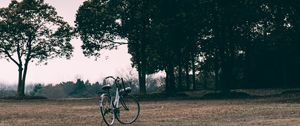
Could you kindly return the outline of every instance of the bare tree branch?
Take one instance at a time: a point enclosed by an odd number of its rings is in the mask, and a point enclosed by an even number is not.
[[[104,42],[107,41],[114,44],[125,45],[123,44],[128,44],[128,42],[117,41],[106,39],[105,38]]]
[[[4,50],[4,52],[9,58],[10,59],[17,65],[19,66],[20,64],[14,59],[12,57],[7,50]]]

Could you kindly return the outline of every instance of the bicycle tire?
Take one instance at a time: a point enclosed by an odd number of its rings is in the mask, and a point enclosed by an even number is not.
[[[131,124],[136,121],[140,113],[140,106],[138,100],[133,96],[126,94],[128,95],[122,95],[120,98],[120,103],[119,107],[115,113],[115,116],[118,121],[122,124]]]
[[[115,116],[113,106],[111,104],[111,97],[107,94],[102,94],[99,101],[99,106],[101,115],[105,123],[109,126],[113,125],[113,124],[115,120]]]

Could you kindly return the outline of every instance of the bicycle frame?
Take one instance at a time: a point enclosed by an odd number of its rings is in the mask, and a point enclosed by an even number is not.
[[[124,79],[118,78],[120,77],[115,78],[111,76],[107,77],[103,80],[110,78],[114,79],[114,83],[116,86],[115,94],[115,98],[113,102],[111,99],[110,107],[111,105],[113,109],[117,109],[119,108],[120,98],[119,88],[123,88],[121,87],[123,86],[124,91],[125,90],[125,86],[123,80]],[[121,85],[119,82],[121,80],[123,82],[120,82],[124,85]],[[108,90],[107,94],[110,95]],[[102,94],[102,95],[106,95],[106,93]],[[104,96],[100,96],[102,97]]]
[[[140,110],[138,101],[132,96],[128,94],[131,92],[131,88],[130,87],[126,87],[125,89],[125,85],[123,79],[124,78],[118,78],[120,77],[115,78],[111,76],[105,78],[103,84],[105,85],[101,88],[106,91],[106,92],[102,94],[100,98],[101,98],[100,103],[101,114],[104,120],[107,125],[111,125],[114,123],[115,119],[116,118],[120,123],[125,124],[130,124],[134,122],[138,117],[139,113]],[[124,118],[125,117],[124,115],[120,116],[120,114],[124,112],[126,111],[130,111],[131,110],[138,112],[135,114],[137,115],[131,116],[135,118],[130,118],[133,120],[124,121],[126,120],[120,120],[120,117]],[[127,103],[133,103],[138,108],[134,109],[129,109],[130,106],[127,105]],[[114,84],[110,84],[110,85],[106,83],[109,78],[113,79],[113,81],[109,81]],[[115,91],[110,91],[112,87],[112,85],[115,85],[117,87],[113,89]],[[132,100],[134,101],[132,102],[128,102],[128,98]],[[105,102],[107,106],[106,107],[104,106]],[[109,114],[108,116],[104,116],[107,114]],[[129,114],[128,112],[126,115],[126,117],[128,113]],[[112,119],[112,120],[108,120],[110,119]],[[106,99],[108,100],[103,100]]]
[[[114,108],[119,108],[119,100],[120,98],[118,86],[116,89],[114,103],[113,101]],[[111,102],[112,102],[112,101],[111,100]]]

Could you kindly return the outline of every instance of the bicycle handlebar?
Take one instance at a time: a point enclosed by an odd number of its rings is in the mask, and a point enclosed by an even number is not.
[[[111,78],[115,80],[116,79],[112,76],[108,76],[104,78],[103,81],[104,82],[106,81],[104,80]]]
[[[104,78],[103,81],[103,85],[106,85],[106,80],[110,78],[114,80],[114,85],[115,83],[118,88],[122,88],[123,85],[123,89],[125,90],[125,86],[123,78],[118,77],[114,78],[113,76],[108,76]],[[121,80],[122,85],[121,85],[119,84],[119,80]]]

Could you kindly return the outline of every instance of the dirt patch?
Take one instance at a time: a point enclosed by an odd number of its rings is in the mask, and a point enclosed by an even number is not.
[[[285,102],[284,98],[280,97],[280,98],[249,99],[245,100],[241,99],[223,100],[192,100],[142,101],[141,103],[141,114],[138,120],[132,125],[135,126],[217,126],[221,125],[228,126],[283,126],[281,125],[295,126],[300,124],[300,103]],[[74,100],[20,100],[22,101],[14,100],[0,100],[0,126],[48,126],[66,126],[70,125],[75,126],[80,126],[84,125],[93,126],[100,126],[104,124],[99,113],[96,99],[83,99],[77,100],[73,99]],[[115,125],[120,125],[117,121]],[[277,100],[281,98],[281,102]]]
[[[205,95],[200,98],[202,99],[242,99],[251,98],[255,98],[258,96],[252,96],[244,92],[231,91],[227,93],[221,92],[217,92],[205,94]]]

